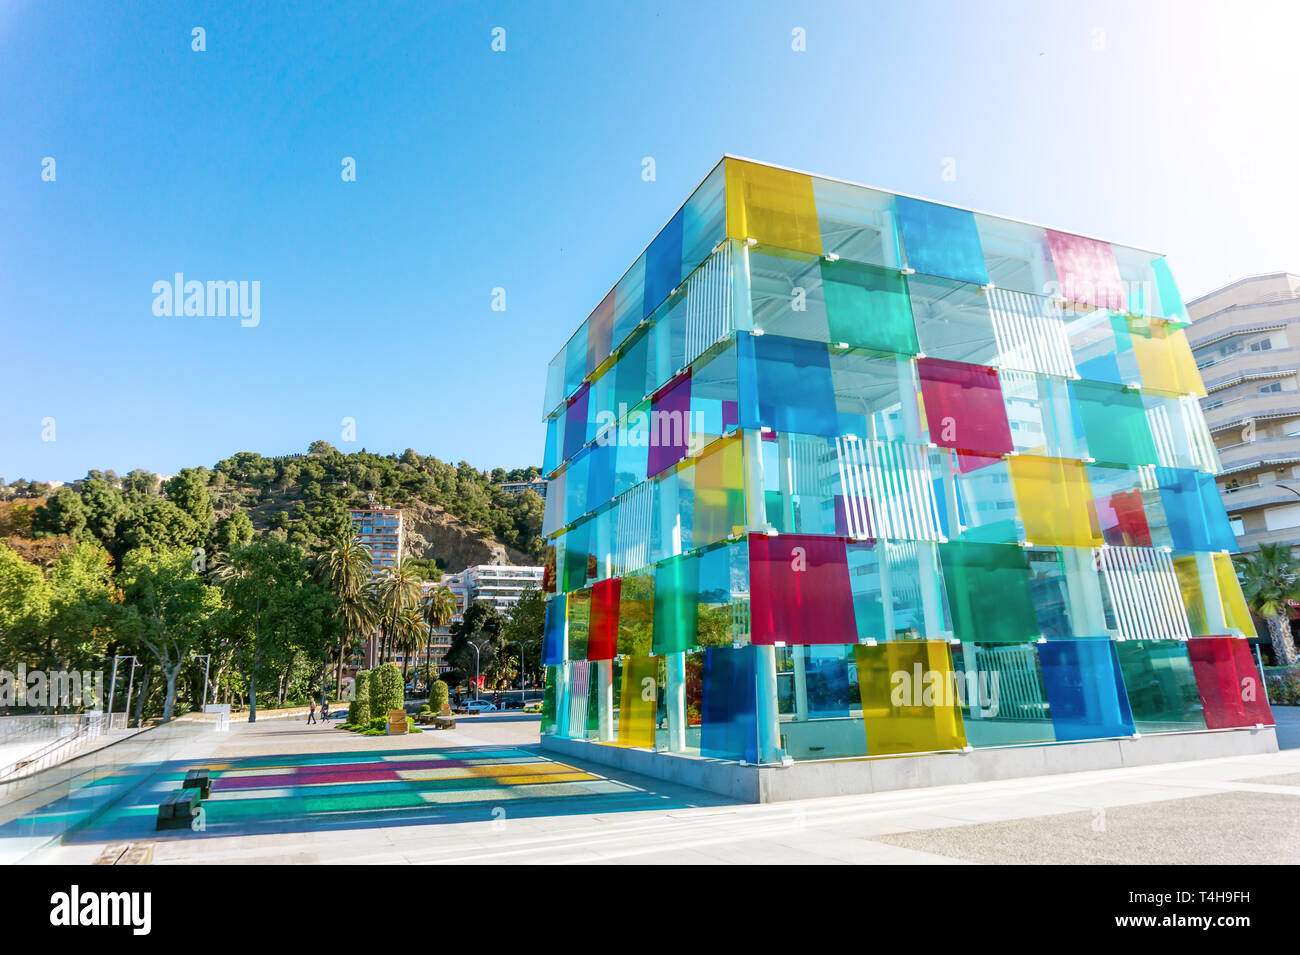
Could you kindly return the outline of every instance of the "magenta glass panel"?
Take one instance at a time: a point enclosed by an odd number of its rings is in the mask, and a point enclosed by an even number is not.
[[[988,367],[930,358],[917,361],[930,441],[941,446],[986,455],[1000,455],[1014,450],[1000,383],[996,371]],[[963,472],[972,470],[988,461],[963,457],[960,464]]]
[[[585,444],[588,414],[589,385],[584,384],[572,398],[565,412],[564,439],[563,457],[566,461],[573,457]]]
[[[852,644],[858,640],[845,543],[841,538],[803,535],[776,535],[750,534],[749,539],[751,594],[751,638],[754,645],[793,644]]]
[[[1127,310],[1127,299],[1114,253],[1109,243],[1066,233],[1047,230],[1046,234],[1062,297],[1069,302],[1116,310],[1122,312]]]
[[[648,475],[653,477],[686,457],[690,438],[690,418],[691,384],[690,374],[686,372],[668,383],[654,396],[650,418],[648,466]]]

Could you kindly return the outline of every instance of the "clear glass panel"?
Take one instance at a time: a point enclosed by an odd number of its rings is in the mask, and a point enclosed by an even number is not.
[[[1147,516],[1141,472],[1135,469],[1109,467],[1100,465],[1087,465],[1087,472],[1100,532],[1106,545],[1152,547],[1153,543]]]
[[[990,364],[997,359],[1000,351],[987,293],[982,287],[941,278],[916,275],[907,278],[913,319],[921,351],[927,356],[975,364]]]
[[[737,351],[733,341],[716,350],[711,350],[710,355],[697,361],[691,372],[690,403],[690,445],[692,452],[698,452],[716,438],[735,429],[738,423],[738,386]]]
[[[751,250],[748,257],[753,328],[770,334],[825,343],[829,341],[826,300],[823,291],[820,257],[777,249],[768,249],[762,252]]]
[[[830,535],[847,533],[837,450],[834,439],[796,434],[779,433],[765,436],[761,442],[763,489],[766,524],[780,533],[792,533]]]
[[[565,396],[571,395],[582,384],[587,372],[587,340],[588,324],[585,320],[578,330],[566,345],[565,356]]]
[[[893,209],[895,197],[891,194],[859,186],[813,177],[812,181],[823,249],[825,253],[838,255],[843,259],[892,268],[900,267],[902,259]]]
[[[982,214],[975,212],[974,217],[989,279],[998,288],[1038,295],[1049,295],[1055,276],[1048,253],[1045,228]]]
[[[967,642],[953,648],[954,669],[962,676],[958,686],[964,690],[962,711],[964,727],[969,744],[977,748],[1032,743],[1053,742],[1055,737],[1036,643],[996,644],[977,644]]]
[[[701,646],[718,646],[749,643],[749,567],[747,542],[742,541],[700,552],[698,556],[698,639]]]
[[[947,615],[947,602],[933,544],[926,542],[900,541],[850,541],[847,545],[847,558],[859,641],[878,640],[941,638],[951,631]],[[931,609],[927,615],[927,602]]]
[[[1087,454],[1083,441],[1077,436],[1071,412],[1067,382],[1063,379],[1022,371],[1002,370],[999,375],[1014,450],[1020,453],[1036,454],[1041,456],[1082,458]]]
[[[1061,313],[1077,373],[1084,379],[1120,385],[1137,385],[1140,381],[1140,371],[1125,316],[1102,309],[1080,308],[1064,308]]]
[[[913,362],[904,357],[861,350],[844,351],[832,350],[829,358],[838,416],[838,429],[841,434],[853,434],[865,439],[907,441],[920,444],[918,397],[919,391]]]
[[[588,318],[586,371],[589,374],[599,367],[610,354],[615,343],[612,341],[615,292],[611,290]]]
[[[652,647],[653,627],[655,604],[655,572],[653,568],[645,571],[626,575],[621,579],[619,589],[618,632],[617,654],[621,656],[649,656]]]

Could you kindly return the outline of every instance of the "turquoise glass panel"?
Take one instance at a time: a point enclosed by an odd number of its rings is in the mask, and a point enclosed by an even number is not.
[[[896,209],[908,266],[920,273],[948,278],[980,285],[988,285],[989,279],[975,217],[971,212],[921,200],[898,196],[896,200]]]
[[[591,457],[591,449],[584,449],[569,462],[564,473],[565,479],[565,505],[564,512],[566,522],[570,522],[587,512],[588,488]]]
[[[646,397],[651,388],[648,378],[648,364],[650,337],[648,332],[642,332],[627,344],[614,369],[614,386],[611,404],[618,417],[623,418]]]
[[[585,320],[578,330],[566,345],[565,356],[565,371],[564,375],[565,387],[564,393],[566,397],[574,392],[582,384],[587,372],[588,342],[587,338],[588,324]]]
[[[739,417],[741,426],[747,428],[768,428],[781,432],[835,436],[838,432],[836,404],[826,344],[766,335],[757,337],[741,332],[738,336]]]
[[[1174,321],[1185,322],[1189,320],[1183,299],[1165,259],[1160,258],[1153,261],[1151,265],[1155,278],[1162,316]]]
[[[1132,467],[1157,464],[1158,459],[1141,394],[1114,385],[1075,379],[1069,383],[1072,410],[1077,434],[1082,435],[1089,455],[1101,464]]]
[[[653,654],[660,655],[690,649],[698,645],[699,630],[698,625],[699,559],[693,555],[680,555],[659,563],[655,568],[654,589]]]
[[[1044,683],[1051,708],[1052,723],[1058,741],[1096,739],[1134,735],[1135,728],[1114,644],[1109,638],[1088,638],[1073,640],[1051,641],[1038,645]]]
[[[591,556],[590,541],[592,521],[583,521],[571,528],[564,536],[564,566],[560,589],[565,593],[570,593],[585,586],[593,575],[589,575],[589,564]]]

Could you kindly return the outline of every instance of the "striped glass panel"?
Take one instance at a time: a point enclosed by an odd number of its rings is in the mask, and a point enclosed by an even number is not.
[[[1066,377],[1077,377],[1076,370],[1060,307],[1055,301],[1044,297],[993,287],[987,291],[999,353],[998,365],[1003,368],[1029,371]]]
[[[1095,551],[1097,565],[1101,571],[1114,617],[1115,626],[1121,639],[1189,639],[1191,631],[1172,558],[1167,552],[1143,547],[1116,546],[1099,548]]]
[[[929,450],[921,446],[896,442],[864,441],[850,435],[837,438],[836,443],[848,536],[858,539],[880,538],[940,541],[942,537],[929,462]]]

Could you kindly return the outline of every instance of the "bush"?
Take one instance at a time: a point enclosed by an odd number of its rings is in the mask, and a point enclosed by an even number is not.
[[[431,708],[429,704],[425,704],[420,707],[418,714],[427,714],[431,712]]]
[[[1300,667],[1264,667],[1264,674],[1269,701],[1273,704],[1292,705],[1300,704]]]
[[[440,679],[431,684],[428,708],[435,713],[441,713],[443,706],[448,703],[450,696],[449,688],[447,683]]]
[[[386,663],[374,670],[370,683],[369,710],[371,717],[386,716],[388,711],[393,710],[404,709],[404,686],[400,667],[394,663]]]
[[[349,702],[348,723],[355,726],[365,725],[370,719],[370,686],[372,678],[372,671],[359,671],[356,677],[355,684],[355,699]]]

